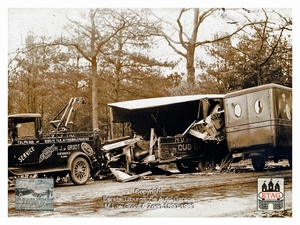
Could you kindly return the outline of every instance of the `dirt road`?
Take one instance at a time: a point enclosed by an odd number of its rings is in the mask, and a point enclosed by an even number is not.
[[[15,192],[8,192],[8,216],[11,217],[157,217],[238,217],[242,218],[247,217],[292,217],[292,171],[285,160],[277,164],[268,164],[264,171],[260,172],[255,172],[250,164],[245,163],[242,165],[232,165],[230,170],[221,172],[181,174],[173,170],[171,175],[151,175],[138,180],[124,183],[113,180],[90,181],[86,185],[80,186],[76,186],[72,184],[66,184],[54,187],[54,211],[15,211]],[[284,178],[285,200],[285,210],[281,211],[257,211],[257,178]]]

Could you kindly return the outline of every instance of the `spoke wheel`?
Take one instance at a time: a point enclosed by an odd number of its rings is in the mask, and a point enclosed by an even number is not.
[[[78,185],[82,185],[84,184],[89,180],[90,176],[90,168],[89,164],[86,159],[82,158],[83,157],[78,157],[73,161],[71,171],[71,179],[74,184]]]
[[[205,153],[201,158],[198,164],[198,168],[200,172],[209,172],[213,170],[215,168],[216,164],[216,160],[213,154],[211,153]]]

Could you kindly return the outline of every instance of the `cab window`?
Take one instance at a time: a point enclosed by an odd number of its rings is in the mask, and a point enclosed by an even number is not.
[[[31,138],[35,137],[35,125],[34,121],[32,122],[30,122],[20,123],[15,126],[17,130],[17,137],[20,138]]]

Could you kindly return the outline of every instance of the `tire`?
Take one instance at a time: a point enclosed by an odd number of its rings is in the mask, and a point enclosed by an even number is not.
[[[90,177],[90,166],[88,162],[85,158],[81,157],[77,157],[72,163],[70,174],[71,181],[76,185],[81,185],[86,184]]]
[[[195,166],[193,163],[183,162],[179,162],[181,161],[177,162],[176,163],[177,168],[181,173],[185,173],[194,172],[195,170]]]
[[[252,165],[255,171],[262,171],[264,169],[265,165],[265,158],[263,157],[253,157],[252,160]]]
[[[212,171],[215,167],[216,165],[216,161],[215,156],[211,153],[204,153],[204,154],[201,158],[198,164],[198,168],[200,172],[208,172]]]

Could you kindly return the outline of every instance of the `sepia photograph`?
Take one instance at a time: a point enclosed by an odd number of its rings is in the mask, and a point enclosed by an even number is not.
[[[295,11],[291,6],[281,7],[239,6],[221,3],[211,6],[199,4],[159,7],[150,7],[131,4],[115,7],[94,4],[83,7],[28,7],[7,7],[7,60],[5,66],[7,77],[6,121],[8,142],[6,162],[8,172],[7,219],[36,218],[103,218],[107,219],[126,218],[196,218],[243,219],[294,218],[297,213],[294,209],[293,195],[295,171],[292,161],[297,161],[293,154],[293,88],[293,15]]]

